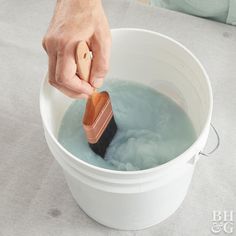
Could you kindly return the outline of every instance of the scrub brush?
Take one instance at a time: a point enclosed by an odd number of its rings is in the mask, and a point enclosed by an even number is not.
[[[117,130],[117,126],[114,117],[112,109],[111,101],[108,92],[104,91],[100,92],[95,91],[87,100],[85,112],[83,118],[83,126],[90,148],[97,154],[104,158],[106,151],[108,147],[115,135]],[[84,80],[88,82],[89,81],[91,66],[91,53],[88,47],[86,42],[83,41],[78,44],[76,51],[77,73],[80,79]]]

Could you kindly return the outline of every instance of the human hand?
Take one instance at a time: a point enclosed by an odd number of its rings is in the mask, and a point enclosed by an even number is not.
[[[108,23],[102,7],[101,0],[58,0],[56,6],[55,11],[47,32],[43,40],[43,46],[48,55],[49,61],[48,67],[49,79],[49,83],[68,96],[74,98],[86,98],[93,93],[94,88],[98,88],[102,85],[105,75],[108,71],[111,42],[111,37]],[[86,41],[93,55],[89,83],[80,79],[76,74],[77,65],[76,67],[75,55],[77,44],[81,41]]]

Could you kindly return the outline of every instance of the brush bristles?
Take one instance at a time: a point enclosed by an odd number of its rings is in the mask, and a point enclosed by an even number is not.
[[[110,121],[105,129],[103,133],[99,139],[96,143],[89,143],[89,145],[94,152],[98,155],[99,155],[104,158],[107,149],[112,140],[115,135],[117,131],[117,126],[113,115]]]

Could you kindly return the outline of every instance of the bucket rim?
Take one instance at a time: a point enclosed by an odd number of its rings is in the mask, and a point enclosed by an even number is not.
[[[160,170],[166,168],[168,168],[181,161],[187,161],[193,157],[193,155],[200,154],[198,153],[202,150],[197,146],[205,134],[208,130],[210,126],[211,119],[213,107],[213,98],[212,89],[209,77],[204,67],[196,56],[186,47],[179,42],[172,38],[163,34],[150,30],[139,28],[113,28],[110,32],[125,32],[132,31],[141,32],[158,36],[163,38],[174,43],[188,53],[197,64],[201,70],[203,74],[206,81],[209,99],[209,107],[207,117],[204,125],[201,131],[193,143],[182,153],[171,160],[167,162],[157,166],[143,170],[127,171],[116,170],[108,169],[101,167],[93,165],[87,162],[80,159],[71,153],[65,148],[60,144],[56,137],[48,127],[44,117],[42,105],[43,105],[42,98],[43,100],[43,88],[46,81],[47,75],[43,78],[41,83],[40,90],[39,100],[40,112],[43,123],[44,128],[47,132],[50,137],[53,141],[60,149],[62,151],[75,162],[86,166],[87,168],[97,172],[115,175],[116,176],[122,175],[123,176],[131,176],[145,174],[149,174]],[[183,158],[188,156],[189,154],[189,158]],[[70,162],[69,159],[65,161]],[[70,166],[73,163],[69,163]]]

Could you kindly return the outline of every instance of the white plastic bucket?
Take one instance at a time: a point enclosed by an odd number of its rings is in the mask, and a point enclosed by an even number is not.
[[[111,31],[113,39],[110,70],[107,77],[124,79],[146,84],[167,95],[179,104],[187,113],[191,119],[197,133],[197,139],[190,148],[174,159],[162,165],[150,169],[139,171],[116,171],[100,168],[89,164],[75,157],[61,146],[57,140],[57,134],[63,114],[73,100],[68,98],[48,84],[47,76],[42,83],[40,97],[40,107],[46,139],[52,153],[63,169],[68,184],[73,196],[81,208],[91,217],[100,223],[113,228],[125,230],[136,230],[145,228],[161,222],[175,212],[182,202],[187,192],[199,153],[205,145],[208,136],[212,111],[212,91],[208,77],[203,67],[193,54],[178,42],[161,34],[141,29],[116,29]]]

